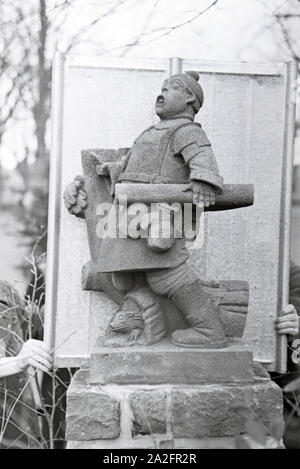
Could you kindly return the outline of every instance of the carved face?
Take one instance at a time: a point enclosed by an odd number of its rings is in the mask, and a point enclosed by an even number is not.
[[[162,119],[170,119],[185,113],[190,109],[189,105],[193,102],[195,98],[186,88],[179,78],[170,78],[164,82],[161,90],[161,94],[157,97],[155,106],[156,114]]]
[[[135,324],[134,312],[131,311],[121,310],[117,312],[110,325],[111,329],[115,332],[128,332],[132,330],[136,327]]]

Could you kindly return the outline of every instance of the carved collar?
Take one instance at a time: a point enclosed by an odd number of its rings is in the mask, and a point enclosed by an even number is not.
[[[155,126],[155,128],[159,130],[166,129],[178,126],[178,125],[187,123],[192,122],[193,122],[193,120],[187,117],[179,117],[181,118],[177,118],[166,120],[160,120]]]

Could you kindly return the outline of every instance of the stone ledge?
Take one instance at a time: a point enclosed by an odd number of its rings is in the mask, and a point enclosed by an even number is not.
[[[235,437],[207,438],[196,439],[194,438],[180,438],[172,440],[172,446],[170,440],[167,442],[163,439],[146,437],[140,440],[132,440],[124,438],[121,438],[117,440],[104,440],[82,441],[68,441],[67,445],[67,449],[95,449],[112,450],[112,454],[114,454],[114,450],[119,449],[170,449],[182,450],[189,449],[237,449]],[[273,439],[267,438],[267,448],[274,449],[274,444]],[[252,443],[252,449],[262,449],[260,445]],[[280,449],[285,449],[281,443]],[[165,443],[169,444],[166,447]],[[109,455],[109,452],[104,454]]]
[[[164,439],[156,438],[146,437],[140,440],[136,439],[134,440],[125,438],[121,438],[117,440],[105,440],[81,441],[68,441],[67,445],[67,449],[95,449],[112,450],[112,452],[117,449],[165,449]],[[235,438],[231,437],[225,437],[223,438],[195,439],[177,439],[173,440],[173,448],[176,449],[236,449]]]
[[[252,355],[238,340],[233,340],[227,348],[214,350],[210,349],[181,348],[171,344],[167,339],[160,343],[150,346],[134,346],[124,348],[120,347],[112,348],[102,347],[101,343],[91,352],[90,375],[90,382],[96,384],[182,384],[239,383],[253,382]]]

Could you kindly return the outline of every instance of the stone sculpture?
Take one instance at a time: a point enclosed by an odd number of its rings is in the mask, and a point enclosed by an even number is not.
[[[168,204],[176,202],[180,207],[189,202],[193,204],[192,219],[196,223],[203,210],[220,210],[236,208],[253,204],[253,186],[227,186],[223,183],[210,142],[200,124],[193,121],[203,104],[204,98],[197,71],[175,74],[165,81],[155,103],[155,110],[161,121],[147,129],[138,137],[130,149],[84,151],[82,157],[84,176],[77,176],[64,193],[65,205],[72,215],[86,218],[91,256],[91,261],[83,270],[83,288],[104,291],[121,305],[113,317],[106,333],[106,345],[154,344],[170,333],[172,343],[180,347],[218,348],[226,347],[227,341],[222,318],[224,312],[207,287],[211,289],[218,288],[218,284],[203,281],[190,263],[185,234],[178,236],[175,227],[175,210]],[[128,229],[131,219],[127,217],[123,228],[119,223],[113,236],[105,234],[102,240],[97,231],[99,219],[99,203],[112,203],[107,222],[113,221],[117,210],[119,219],[124,208],[122,197],[129,203],[128,210],[136,203],[144,203],[146,210],[140,220],[138,234],[131,235]],[[168,236],[163,236],[161,213],[164,209],[168,211],[171,228]],[[158,211],[156,217],[150,217],[150,208],[154,203]],[[171,314],[171,328],[164,326]]]

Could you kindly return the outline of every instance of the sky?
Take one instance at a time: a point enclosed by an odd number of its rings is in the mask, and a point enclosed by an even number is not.
[[[193,22],[173,32],[171,36],[166,36],[158,40],[145,38],[145,45],[140,47],[140,51],[136,48],[129,52],[130,55],[137,55],[142,52],[148,56],[163,57],[177,55],[189,58],[200,58],[204,60],[255,60],[263,58],[265,45],[267,38],[260,42],[260,50],[254,50],[252,38],[261,33],[259,30],[261,25],[265,22],[264,11],[259,2],[244,0],[243,2],[235,0],[220,0],[217,5]],[[180,10],[180,4],[184,3],[185,8],[190,3],[192,8],[193,2],[177,2],[174,5],[174,23],[179,24],[183,22]],[[164,10],[161,15],[167,17],[168,13],[166,1]],[[187,12],[186,17],[190,16]]]
[[[280,46],[276,41],[273,32],[274,19],[272,15],[278,5],[285,4],[284,0],[218,0],[217,4],[191,23],[176,29],[177,26],[191,19],[199,11],[205,11],[214,0],[148,0],[138,1],[132,0],[123,5],[114,15],[108,16],[101,24],[101,32],[98,36],[98,45],[84,44],[79,48],[81,52],[111,55],[124,55],[123,44],[134,44],[136,36],[143,34],[141,41],[124,52],[126,56],[162,58],[176,55],[188,58],[200,58],[206,60],[238,60],[261,61],[279,60],[285,55]],[[85,21],[91,21],[96,12],[88,6],[91,2],[78,0],[78,5],[73,11],[66,26],[61,44],[62,49],[69,32],[79,27]],[[167,26],[176,28],[171,33],[164,35],[164,31],[159,31],[151,34],[151,31],[159,29]]]

